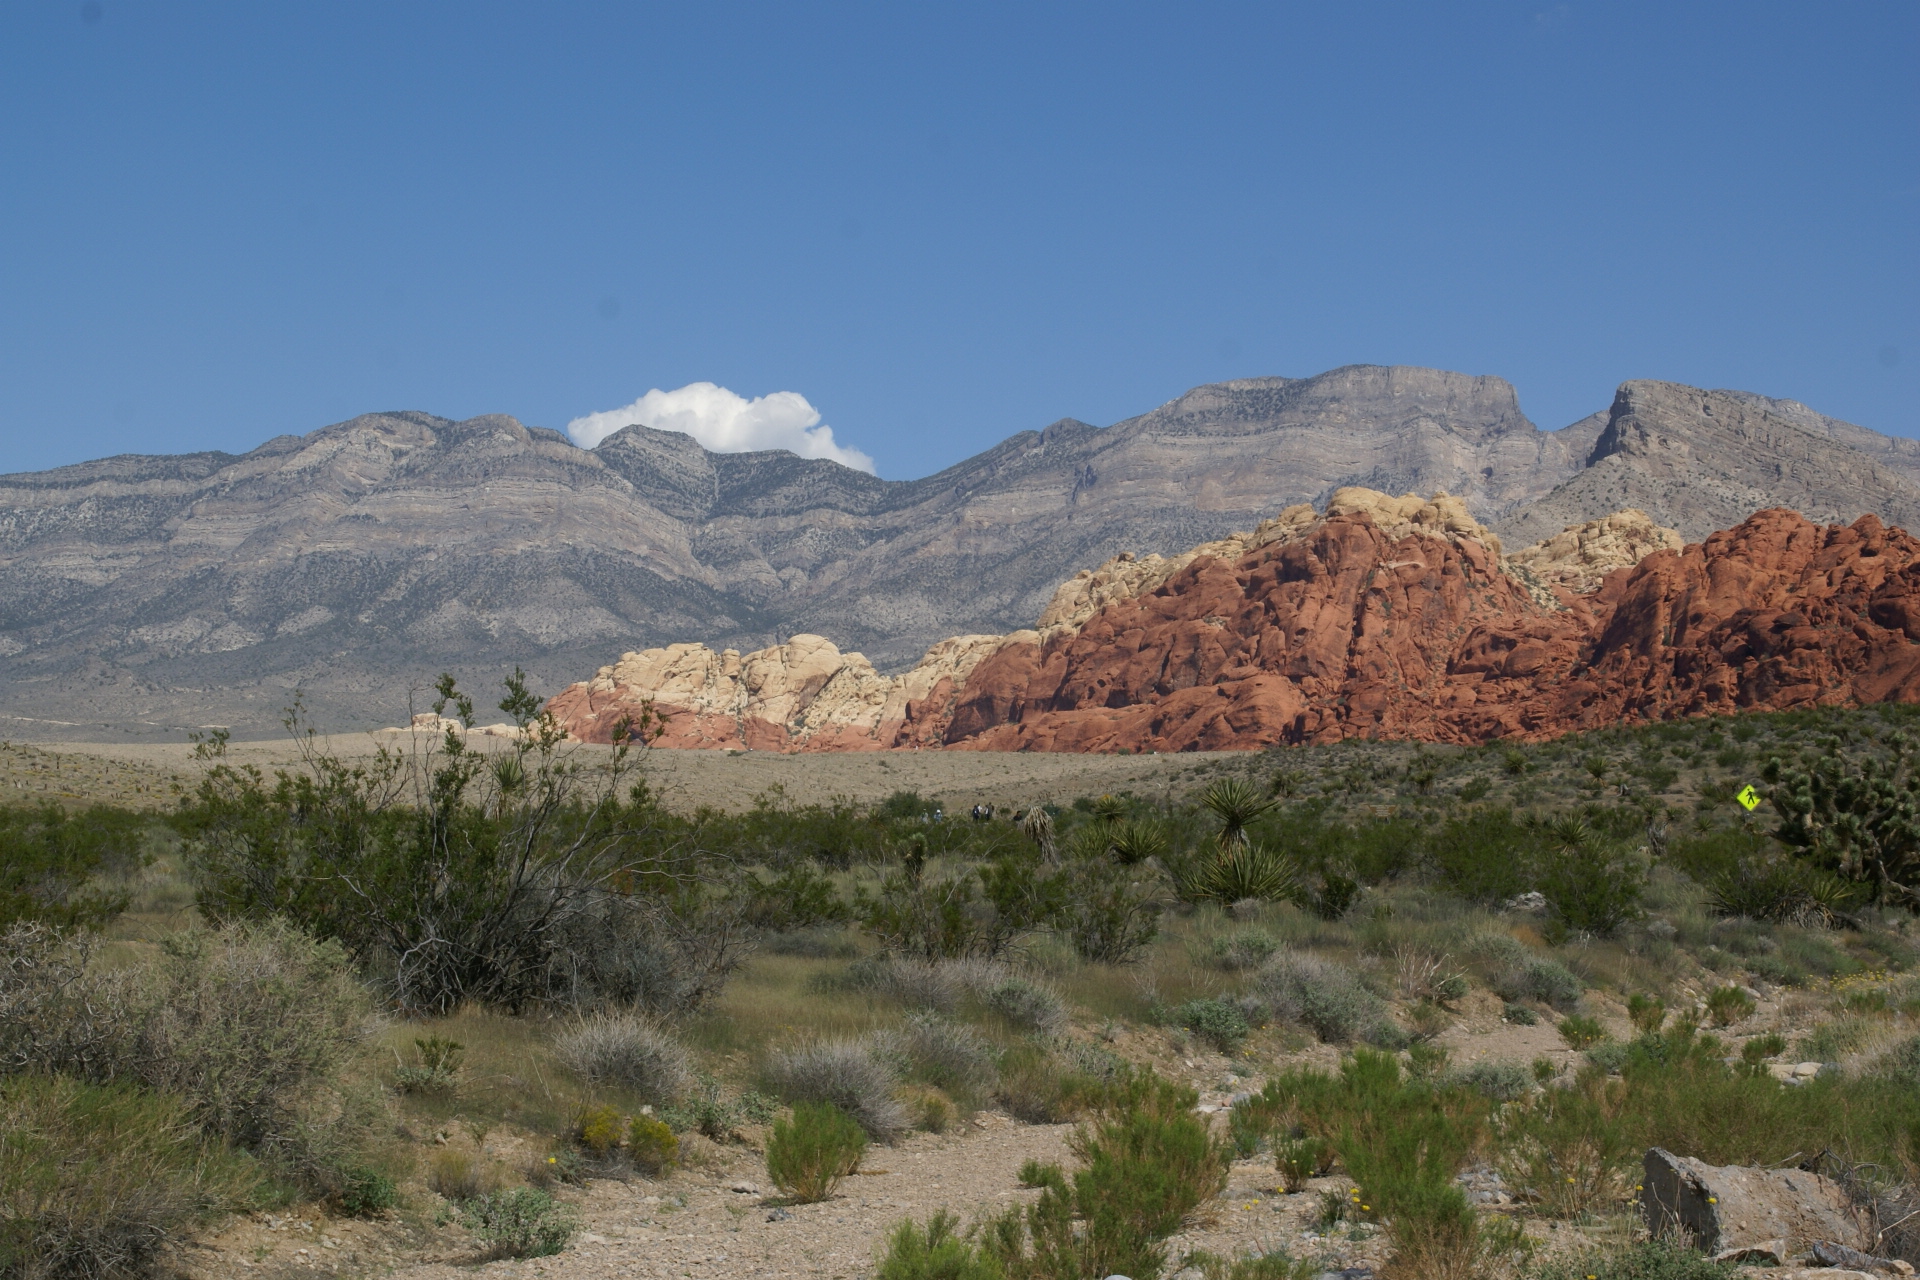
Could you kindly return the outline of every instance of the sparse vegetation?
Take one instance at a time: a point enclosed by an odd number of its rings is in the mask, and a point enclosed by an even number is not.
[[[820,1115],[864,1142],[898,1142],[914,1129],[971,1136],[977,1111],[1085,1126],[1074,1172],[1035,1167],[1036,1205],[965,1231],[950,1217],[898,1229],[881,1274],[1034,1277],[1098,1266],[1146,1275],[1192,1203],[1163,1189],[1162,1167],[1209,1188],[1222,1144],[1145,1075],[1149,1064],[1239,1098],[1221,1132],[1292,1191],[1338,1172],[1364,1195],[1335,1205],[1339,1232],[1378,1233],[1418,1274],[1561,1274],[1520,1260],[1515,1236],[1449,1189],[1465,1162],[1496,1168],[1527,1216],[1585,1231],[1623,1205],[1640,1152],[1655,1143],[1717,1163],[1769,1163],[1824,1149],[1879,1170],[1891,1197],[1916,1178],[1916,925],[1902,892],[1909,709],[1888,707],[1598,731],[1568,742],[1465,750],[1368,742],[1204,762],[1152,799],[1119,791],[974,823],[910,794],[877,806],[794,803],[776,792],[746,813],[673,813],[644,785],[641,743],[575,771],[562,743],[489,753],[441,742],[422,758],[356,763],[313,752],[305,769],[268,780],[207,754],[206,781],[167,822],[105,809],[18,810],[0,829],[61,871],[0,882],[12,923],[0,947],[0,1103],[23,1117],[0,1142],[168,1115],[178,1142],[126,1144],[142,1193],[111,1151],[87,1147],[92,1165],[22,1156],[1,1177],[40,1179],[67,1218],[12,1214],[8,1248],[92,1249],[134,1274],[159,1239],[240,1208],[310,1197],[337,1214],[379,1215],[437,1192],[499,1257],[561,1247],[570,1186],[637,1170],[669,1187],[758,1136],[782,1100],[796,1109],[775,1126],[791,1177],[832,1194]],[[1693,1277],[1692,1261],[1651,1248],[1591,1256],[1582,1275]],[[1298,1257],[1189,1258],[1207,1276],[1289,1275]],[[1483,1059],[1459,1045],[1498,1018],[1529,1046],[1516,1061]],[[1338,1048],[1345,1067],[1315,1074],[1291,1065],[1315,1041]],[[357,921],[328,905],[363,892],[392,899]],[[1731,781],[1779,799],[1749,818]],[[532,850],[526,869],[499,880],[507,847]]]
[[[790,1118],[775,1121],[766,1146],[767,1173],[777,1187],[800,1203],[814,1203],[829,1198],[840,1181],[857,1169],[867,1145],[867,1135],[855,1119],[831,1103],[800,1102],[794,1108]]]

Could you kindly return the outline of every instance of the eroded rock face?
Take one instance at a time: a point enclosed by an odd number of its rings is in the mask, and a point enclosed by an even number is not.
[[[1606,575],[1616,569],[1633,567],[1657,550],[1681,551],[1685,543],[1676,530],[1661,527],[1640,510],[1628,509],[1583,524],[1570,526],[1557,535],[1509,554],[1508,567],[1522,570],[1544,586],[1582,594],[1597,590]]]
[[[1202,556],[1147,594],[1108,603],[1073,633],[1005,644],[976,669],[958,701],[947,735],[949,744],[978,749],[1177,751],[1377,737],[1477,743],[1499,735],[1539,738],[1598,725],[1757,709],[1920,699],[1920,542],[1868,515],[1849,526],[1817,526],[1793,512],[1772,509],[1684,550],[1665,549],[1605,575],[1598,590],[1547,604],[1505,571],[1487,543],[1465,533],[1417,524],[1382,526],[1369,510],[1338,511],[1295,540],[1259,548],[1232,562]]]
[[[589,680],[568,687],[548,707],[574,737],[587,741],[610,742],[622,722],[635,723],[648,706],[664,723],[655,745],[672,748],[717,748],[771,750],[874,750],[939,742],[950,717],[953,698],[978,662],[1006,639],[998,636],[960,636],[940,642],[911,670],[897,678],[881,675],[861,653],[844,653],[822,636],[801,634],[780,645],[744,654],[732,649],[717,652],[695,643],[628,653]]]
[[[1868,515],[1848,525],[1816,525],[1790,510],[1770,509],[1691,547],[1632,510],[1575,527],[1503,561],[1498,542],[1457,499],[1337,489],[1322,517],[1303,507],[1178,557],[1119,557],[1062,585],[1033,631],[945,640],[904,676],[889,677],[816,635],[747,655],[684,644],[630,654],[551,704],[575,736],[600,741],[648,700],[669,719],[661,745],[841,750],[937,745],[989,750],[1160,751],[1231,749],[1373,737],[1468,743],[1504,736],[1539,738],[1598,725],[1795,706],[1920,700],[1920,542]]]

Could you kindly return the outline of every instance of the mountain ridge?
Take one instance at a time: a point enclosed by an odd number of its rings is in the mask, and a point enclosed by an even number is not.
[[[300,436],[280,435],[243,454],[126,455],[0,478],[0,717],[70,735],[169,734],[206,721],[267,733],[297,688],[329,727],[372,727],[404,714],[406,694],[446,668],[477,687],[520,665],[551,690],[624,650],[691,640],[746,650],[812,632],[901,670],[941,637],[1030,626],[1061,580],[1123,552],[1174,552],[1246,529],[1294,502],[1322,503],[1341,486],[1456,493],[1513,546],[1570,512],[1566,525],[1637,505],[1662,525],[1728,527],[1759,505],[1811,505],[1816,519],[1853,496],[1896,523],[1919,523],[1920,446],[1746,392],[1640,393],[1555,432],[1536,428],[1502,378],[1363,364],[1304,378],[1255,378],[1202,386],[1107,428],[1063,417],[919,479],[890,481],[779,451],[714,455],[685,435],[629,425],[589,452],[558,433],[494,414],[456,421],[417,411],[362,415]],[[1791,467],[1699,458],[1725,439],[1787,441]],[[1731,436],[1687,395],[1747,424]],[[1764,488],[1771,501],[1733,508]]]

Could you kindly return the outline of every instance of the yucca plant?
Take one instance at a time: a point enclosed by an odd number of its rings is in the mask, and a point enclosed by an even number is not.
[[[1283,852],[1264,845],[1249,843],[1236,843],[1226,847],[1201,867],[1195,885],[1199,897],[1229,904],[1247,899],[1278,901],[1297,897],[1301,886],[1291,861]]]
[[[1253,784],[1242,778],[1221,778],[1209,785],[1201,796],[1201,804],[1218,819],[1221,825],[1218,838],[1223,849],[1247,843],[1247,827],[1276,807],[1277,800],[1261,794]]]

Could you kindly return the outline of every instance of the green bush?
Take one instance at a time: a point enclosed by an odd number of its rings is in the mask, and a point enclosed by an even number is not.
[[[1728,1027],[1752,1015],[1756,1007],[1755,1001],[1741,988],[1729,985],[1717,988],[1710,993],[1706,1001],[1706,1007],[1710,1023],[1717,1028]]]
[[[1310,1135],[1286,1139],[1275,1144],[1275,1165],[1285,1190],[1290,1194],[1303,1190],[1308,1179],[1327,1175],[1333,1167],[1335,1155],[1332,1145],[1323,1138]]]
[[[303,748],[304,766],[267,778],[255,769],[216,763],[173,823],[184,837],[201,913],[213,921],[286,919],[344,947],[404,1010],[443,1013],[471,1000],[517,1010],[533,1003],[636,1005],[654,1013],[691,1010],[714,993],[745,954],[748,894],[723,892],[734,871],[686,835],[686,822],[662,811],[642,784],[628,785],[633,764],[623,744],[588,768],[569,758],[564,735],[515,672],[500,705],[526,732],[497,756],[452,732],[417,761],[390,747],[365,760],[347,761],[323,750],[295,707],[287,721]],[[472,723],[473,703],[443,676],[434,708]]]
[[[1591,1048],[1606,1039],[1605,1029],[1598,1019],[1590,1016],[1572,1015],[1563,1019],[1558,1028],[1562,1039],[1568,1047],[1577,1051]]]
[[[550,1256],[561,1252],[578,1229],[578,1218],[572,1207],[554,1199],[548,1192],[530,1186],[487,1193],[466,1202],[462,1209],[462,1221],[478,1238],[487,1257],[496,1259]]]
[[[1162,1243],[1194,1208],[1225,1188],[1232,1153],[1191,1110],[1197,1096],[1189,1090],[1149,1074],[1129,1077],[1111,1094],[1100,1118],[1074,1135],[1068,1145],[1082,1165],[1070,1180],[1056,1165],[1024,1168],[1022,1180],[1041,1187],[1041,1196],[1024,1210],[1012,1208],[992,1223],[985,1245],[1010,1276],[1046,1280],[1058,1277],[1123,1274],[1148,1280],[1159,1275],[1166,1259]]]
[[[0,1083],[0,1274],[8,1277],[144,1275],[161,1244],[184,1228],[245,1205],[260,1181],[253,1163],[217,1141],[204,1140],[196,1131],[189,1108],[181,1101],[125,1084],[89,1085],[52,1075],[13,1076]]]
[[[415,1061],[395,1068],[395,1085],[403,1094],[444,1095],[453,1093],[459,1085],[461,1063],[464,1056],[464,1044],[432,1034],[415,1040]]]
[[[1175,1015],[1179,1024],[1221,1052],[1230,1054],[1250,1032],[1249,1023],[1243,1011],[1232,1002],[1221,999],[1203,999],[1189,1002],[1176,1010]]]
[[[775,1120],[766,1145],[766,1163],[770,1179],[785,1193],[803,1204],[829,1199],[840,1180],[856,1170],[867,1146],[866,1134],[855,1120],[831,1104],[801,1102],[794,1107],[791,1119]]]
[[[356,1167],[344,1171],[336,1201],[344,1216],[359,1218],[375,1217],[395,1207],[399,1202],[398,1188],[393,1179],[380,1171],[367,1167]]]
[[[584,1108],[576,1119],[573,1128],[575,1138],[584,1149],[596,1158],[605,1159],[621,1145],[625,1130],[621,1113],[615,1107],[605,1104],[593,1104]]]
[[[1640,916],[1650,867],[1625,841],[1619,840],[1575,817],[1560,817],[1537,826],[1536,887],[1546,898],[1555,926],[1605,937]]]
[[[150,860],[143,847],[152,818],[107,806],[95,806],[75,815],[50,802],[43,805],[0,805],[0,932],[19,921],[36,921],[62,928],[98,926],[120,914],[129,905],[126,893],[105,891],[91,885],[102,872],[130,872]]]
[[[934,1214],[923,1230],[907,1219],[897,1225],[888,1240],[887,1250],[879,1264],[875,1280],[1003,1280],[1004,1271],[995,1257],[964,1239],[957,1233],[957,1221],[944,1210]]]
[[[1230,972],[1256,969],[1279,950],[1279,943],[1269,935],[1255,930],[1213,938],[1207,956],[1207,962],[1214,967]]]
[[[628,1128],[627,1141],[628,1156],[638,1169],[649,1176],[656,1176],[674,1163],[678,1156],[679,1142],[677,1137],[666,1123],[650,1115],[640,1115],[632,1118]]]

